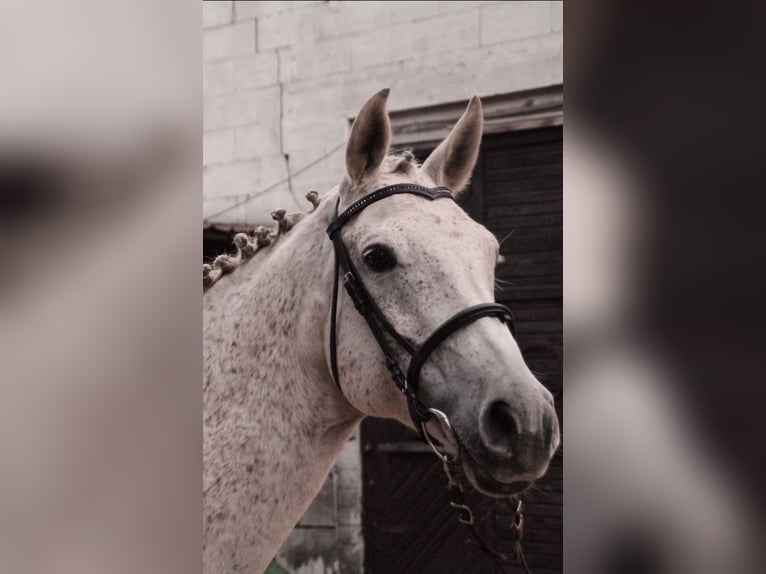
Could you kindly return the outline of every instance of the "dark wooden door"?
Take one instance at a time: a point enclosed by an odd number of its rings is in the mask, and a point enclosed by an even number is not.
[[[470,188],[462,201],[465,209],[503,241],[501,251],[505,259],[496,272],[500,285],[495,298],[512,309],[517,322],[517,338],[529,367],[555,395],[559,417],[562,423],[562,127],[554,127],[495,135],[485,136]],[[493,573],[493,563],[468,541],[466,528],[458,523],[453,509],[449,507],[445,478],[439,462],[414,433],[395,422],[369,418],[362,424],[361,437],[363,452],[363,524],[365,548],[365,572],[379,574],[404,573]],[[559,573],[562,569],[562,456],[559,450],[546,476],[525,497],[524,550],[534,574]],[[493,547],[510,553],[509,530],[513,510],[505,503],[479,495],[469,488],[466,496],[477,514],[479,530]],[[506,572],[523,572],[513,561]],[[415,150],[420,155],[427,155],[429,148]]]

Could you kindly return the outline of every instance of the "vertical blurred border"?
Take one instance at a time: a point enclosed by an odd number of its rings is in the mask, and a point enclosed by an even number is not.
[[[751,5],[587,1],[565,4],[565,59],[567,126],[565,132],[564,219],[565,415],[568,441],[565,459],[565,570],[569,572],[763,572],[765,452],[762,443],[764,421],[762,276],[763,210],[759,196],[763,183],[762,137],[763,117],[762,12]]]
[[[0,9],[0,224],[0,380],[0,571],[81,573],[192,572],[200,571],[201,461],[201,290],[198,271],[201,249],[201,6],[198,2],[103,2],[76,0],[72,2],[5,2]]]

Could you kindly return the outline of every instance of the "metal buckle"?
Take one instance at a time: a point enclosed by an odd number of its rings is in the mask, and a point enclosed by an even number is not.
[[[362,316],[366,316],[368,313],[368,309],[367,304],[361,290],[359,282],[356,277],[351,271],[347,271],[343,277],[343,284],[356,309]]]
[[[470,525],[474,525],[474,518],[473,514],[471,510],[467,505],[463,504],[459,504],[454,502],[449,502],[450,506],[458,510],[458,521],[463,524]]]
[[[426,422],[421,422],[421,430],[426,441],[429,446],[436,455],[445,465],[449,463],[449,459],[447,455],[439,451],[437,446],[435,445],[427,431]],[[443,430],[447,431],[453,440],[455,439],[455,435],[448,418],[446,414],[439,410],[432,408],[427,408],[439,421],[442,425]]]
[[[522,500],[518,499],[512,520],[511,527],[511,531],[515,533],[516,540],[520,542],[522,535],[524,523],[524,517],[522,504]]]

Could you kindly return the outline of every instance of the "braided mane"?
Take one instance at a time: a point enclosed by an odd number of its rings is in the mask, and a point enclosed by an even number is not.
[[[207,290],[224,276],[232,272],[250,259],[260,250],[275,245],[283,234],[287,233],[304,218],[316,210],[323,198],[315,190],[311,190],[305,196],[312,206],[310,212],[299,212],[288,214],[283,208],[271,212],[271,217],[277,223],[269,226],[259,226],[251,233],[237,233],[233,240],[236,250],[235,254],[222,254],[217,256],[212,264],[203,263],[203,291]],[[409,174],[418,167],[418,163],[411,150],[392,151],[384,160],[382,167],[383,173],[392,173]]]
[[[311,190],[306,195],[306,199],[312,204],[313,208],[309,213],[302,212],[287,214],[283,208],[271,212],[271,216],[277,224],[269,226],[259,226],[251,233],[236,233],[233,243],[237,251],[233,254],[222,254],[217,256],[212,264],[203,264],[203,291],[207,290],[224,276],[230,273],[250,259],[259,251],[275,244],[282,235],[290,231],[298,222],[316,209],[322,199],[317,191]]]

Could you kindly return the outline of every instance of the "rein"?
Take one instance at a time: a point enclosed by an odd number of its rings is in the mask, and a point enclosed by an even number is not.
[[[332,377],[342,394],[337,359],[337,315],[340,279],[343,272],[343,285],[358,311],[366,321],[384,356],[386,366],[395,385],[406,397],[410,416],[415,427],[442,463],[447,478],[451,501],[450,505],[458,511],[458,521],[469,526],[475,543],[495,560],[496,565],[502,570],[501,563],[508,559],[505,555],[490,548],[476,531],[473,513],[464,498],[462,487],[455,477],[453,460],[438,449],[427,432],[426,423],[434,417],[457,444],[457,439],[446,415],[440,410],[427,406],[418,396],[421,369],[434,350],[456,331],[481,318],[494,317],[503,321],[514,334],[514,320],[509,307],[493,302],[475,305],[459,311],[444,321],[419,347],[411,343],[393,327],[369,294],[342,238],[342,228],[359,213],[372,204],[387,197],[399,194],[416,195],[432,201],[444,198],[454,200],[454,194],[446,187],[428,188],[413,184],[396,184],[379,189],[357,201],[339,215],[340,197],[336,203],[334,220],[327,229],[327,234],[333,243],[335,255],[335,266],[332,299],[330,339],[330,358]],[[529,573],[521,547],[523,521],[522,504],[520,498],[517,502],[512,525],[517,556],[525,569]],[[409,366],[404,371],[396,358],[388,337],[410,356]]]

